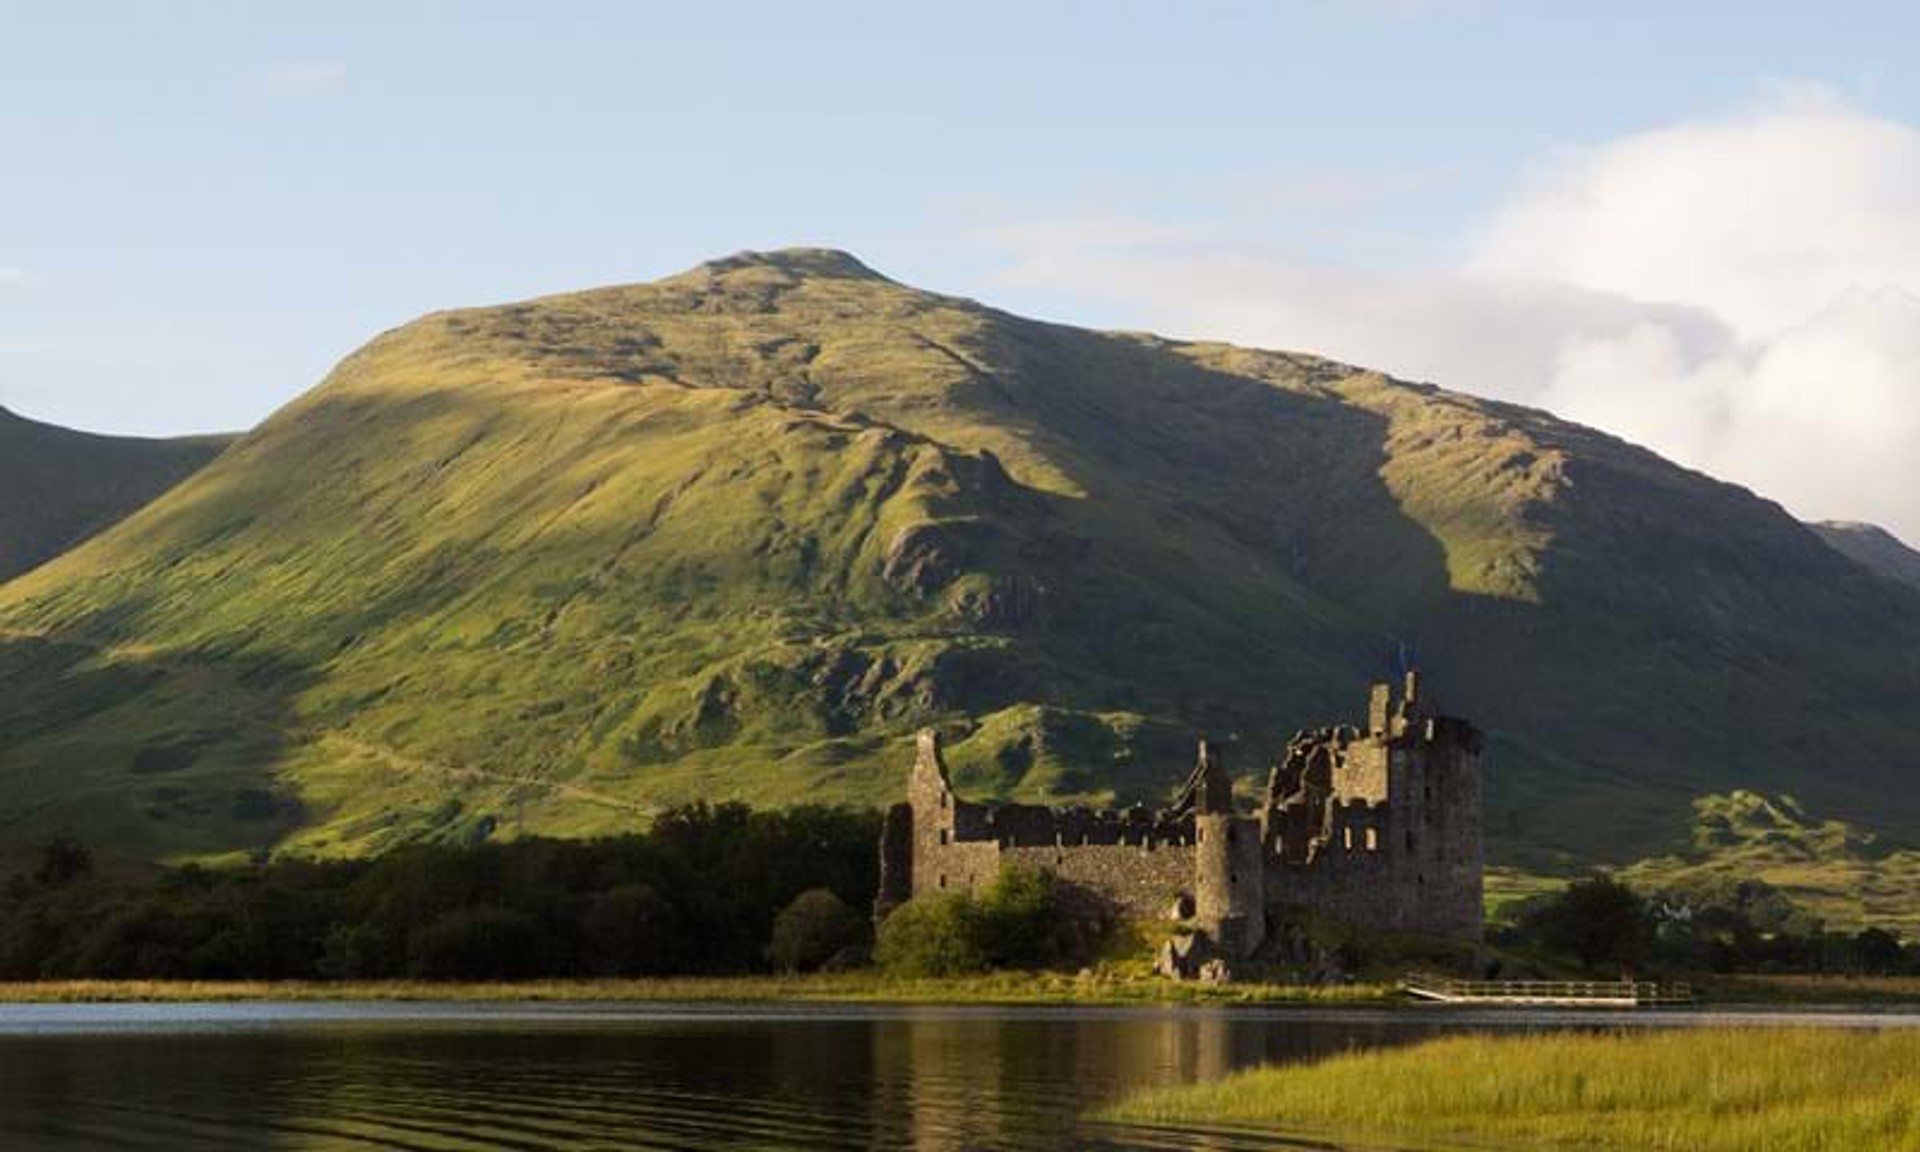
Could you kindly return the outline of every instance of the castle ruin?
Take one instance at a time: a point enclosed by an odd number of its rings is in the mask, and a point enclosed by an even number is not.
[[[1344,725],[1298,733],[1272,768],[1255,812],[1239,814],[1219,749],[1202,738],[1193,772],[1169,808],[1118,811],[969,802],[954,794],[936,732],[922,731],[905,801],[889,811],[882,840],[880,915],[912,897],[986,887],[1009,865],[1042,869],[1105,900],[1119,915],[1138,920],[1173,916],[1192,925],[1189,947],[1232,962],[1256,956],[1269,931],[1295,909],[1319,912],[1365,929],[1480,940],[1483,925],[1482,852],[1479,769],[1482,734],[1465,720],[1439,714],[1422,699],[1418,673],[1408,673],[1400,685],[1374,685],[1365,729]]]

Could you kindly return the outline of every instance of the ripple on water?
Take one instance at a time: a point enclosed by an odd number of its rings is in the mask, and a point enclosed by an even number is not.
[[[1088,1110],[1138,1088],[1216,1078],[1240,1067],[1413,1041],[1449,1031],[1596,1025],[1586,1015],[1307,1010],[764,1008],[735,1012],[707,1006],[567,1006],[331,1005],[0,1006],[0,1149],[83,1149],[463,1150],[716,1149],[1174,1149],[1327,1148],[1326,1144],[1094,1124],[1081,1119]],[[1842,1026],[1913,1026],[1920,1016],[1607,1016],[1605,1024],[1821,1022]]]

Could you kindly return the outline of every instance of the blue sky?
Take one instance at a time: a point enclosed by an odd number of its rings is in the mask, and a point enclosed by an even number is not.
[[[1052,318],[1315,348],[1465,389],[1559,406],[1772,492],[1808,515],[1870,514],[1920,532],[1920,508],[1850,498],[1861,479],[1768,472],[1769,441],[1724,446],[1759,416],[1721,411],[1778,386],[1777,335],[1833,301],[1735,299],[1753,236],[1796,236],[1907,179],[1920,21],[1907,6],[1435,2],[1046,4],[6,4],[0,52],[0,404],[49,420],[102,430],[159,433],[248,426],[317,381],[332,363],[373,334],[428,310],[658,276],[737,249],[807,243],[847,248],[896,278]],[[1817,219],[1797,195],[1756,216],[1733,249],[1689,254],[1688,266],[1726,263],[1726,276],[1700,283],[1672,267],[1599,267],[1592,253],[1649,237],[1645,205],[1702,183],[1685,158],[1748,147],[1760,186],[1792,185],[1806,163],[1796,145],[1730,139],[1751,126],[1848,140],[1866,175],[1822,191]],[[1865,257],[1894,243],[1877,233],[1820,255],[1827,269],[1875,264],[1833,293],[1920,290],[1920,260],[1881,267]],[[1654,420],[1586,377],[1611,371],[1672,376],[1655,398],[1699,391],[1699,410]],[[1869,396],[1920,408],[1869,331]],[[1585,250],[1533,238],[1594,200]],[[1896,328],[1901,316],[1848,315],[1854,329]],[[1900,206],[1881,203],[1884,229],[1901,232]]]

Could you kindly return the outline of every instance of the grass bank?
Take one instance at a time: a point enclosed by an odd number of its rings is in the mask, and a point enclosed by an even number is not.
[[[1830,1004],[1903,1006],[1920,1004],[1920,977],[1857,977],[1822,975],[1752,975],[1715,977],[1703,986],[1703,994],[1711,1003],[1752,1003],[1802,1005]]]
[[[1450,1038],[1405,1049],[1341,1056],[1311,1066],[1262,1068],[1209,1084],[1150,1092],[1120,1103],[1103,1118],[1136,1123],[1262,1130],[1393,1141],[1472,1142],[1556,1149],[1715,1152],[1857,1152],[1920,1152],[1920,1094],[1915,1093],[1915,1069],[1920,1067],[1920,1033],[1822,1030],[1715,1030],[1664,1033]]]
[[[1249,984],[1213,986],[1141,978],[1045,973],[1002,973],[973,977],[907,980],[866,972],[823,975],[478,983],[399,981],[367,982],[289,982],[87,981],[0,983],[0,1003],[123,1003],[272,1001],[625,1002],[674,1001],[1044,1004],[1208,1003],[1291,1004],[1379,1003],[1399,1000],[1397,989],[1388,985],[1309,986]]]

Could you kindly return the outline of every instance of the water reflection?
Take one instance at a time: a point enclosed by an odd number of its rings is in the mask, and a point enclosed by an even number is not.
[[[1225,1010],[961,1010],[921,1009],[724,1011],[691,1007],[627,1009],[255,1005],[154,1008],[0,1008],[0,1149],[175,1149],[207,1147],[280,1150],[879,1149],[1236,1148],[1274,1145],[1212,1137],[1104,1129],[1081,1122],[1083,1111],[1138,1087],[1217,1078],[1238,1067],[1411,1041],[1445,1031],[1492,1026],[1564,1026],[1557,1017],[1485,1018],[1382,1012],[1237,1012]]]

